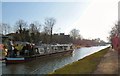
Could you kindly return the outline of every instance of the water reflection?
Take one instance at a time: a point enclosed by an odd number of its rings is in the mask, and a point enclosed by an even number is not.
[[[2,69],[3,67],[2,71],[3,69],[3,74],[45,74],[53,71],[64,66],[65,65],[71,63],[80,59],[84,58],[84,57],[99,51],[100,50],[106,47],[109,47],[107,46],[99,46],[95,47],[90,47],[86,48],[86,47],[78,49],[76,49],[73,53],[73,55],[64,56],[60,56],[56,57],[57,56],[48,57],[38,58],[32,61],[24,63],[19,64],[15,64],[7,65],[7,66],[4,64],[2,64]]]

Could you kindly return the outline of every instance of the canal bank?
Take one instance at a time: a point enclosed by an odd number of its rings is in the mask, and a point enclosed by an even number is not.
[[[49,73],[52,74],[90,74],[94,72],[97,68],[97,66],[100,62],[104,55],[109,51],[109,47],[106,48],[101,50],[100,51],[86,57],[77,61],[70,64],[66,65],[63,67],[54,71],[55,72]]]

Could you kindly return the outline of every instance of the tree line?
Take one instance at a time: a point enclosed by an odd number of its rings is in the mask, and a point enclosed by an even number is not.
[[[21,19],[17,21],[16,22],[13,28],[11,28],[11,26],[9,24],[5,23],[1,23],[0,26],[2,27],[1,30],[1,34],[9,36],[12,36],[15,41],[20,41],[27,42],[38,43],[40,42],[48,44],[53,43],[72,43],[73,40],[80,38],[79,30],[75,29],[72,29],[70,33],[70,35],[64,35],[64,33],[57,34],[53,34],[53,29],[56,23],[56,19],[54,18],[46,18],[44,22],[44,24],[40,24],[38,21],[33,22],[28,25],[29,24],[25,21]],[[11,29],[13,29],[14,27],[14,33],[10,33]]]
[[[28,42],[39,44],[40,43],[51,44],[52,42],[52,44],[56,43],[63,44],[73,43],[74,44],[86,46],[87,45],[91,45],[92,43],[92,46],[95,42],[96,46],[99,42],[103,42],[101,43],[105,42],[100,40],[100,39],[95,40],[97,39],[93,40],[85,39],[80,35],[80,31],[79,30],[74,28],[70,31],[68,35],[66,35],[63,33],[57,34],[53,34],[53,29],[56,23],[56,19],[54,18],[46,18],[43,24],[41,24],[37,21],[33,22],[29,24],[25,21],[24,20],[20,20],[16,21],[15,25],[14,26],[14,32],[12,33],[10,33],[11,28],[12,29],[10,25],[6,23],[1,23],[0,26],[2,26],[2,28],[1,27],[0,29],[2,29],[1,33],[2,34],[6,36],[12,36],[15,41],[19,41]]]

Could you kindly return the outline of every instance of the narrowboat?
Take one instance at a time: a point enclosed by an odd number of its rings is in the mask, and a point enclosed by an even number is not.
[[[72,54],[73,50],[74,51],[71,44],[58,44],[54,45],[46,45],[36,46],[37,49],[33,51],[37,52],[33,55],[29,56],[22,56],[13,58],[9,57],[7,57],[6,56],[5,61],[7,64],[14,63],[20,63],[28,61],[32,61],[31,60],[36,58],[39,57],[44,57],[42,56],[46,57],[44,56],[50,56],[57,55],[57,56],[61,55],[65,55]]]

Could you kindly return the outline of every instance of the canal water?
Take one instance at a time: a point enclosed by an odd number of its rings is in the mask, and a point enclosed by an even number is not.
[[[0,64],[0,66],[2,69],[2,74],[47,74],[54,71],[55,70],[64,66],[68,64],[83,58],[89,55],[99,51],[100,50],[105,48],[109,46],[96,46],[94,47],[85,47],[78,49],[74,50],[73,54],[65,56],[56,56],[58,57],[54,56],[48,57],[38,58],[29,62],[22,63],[18,64],[13,64],[7,65],[4,63],[3,62],[1,66]]]

